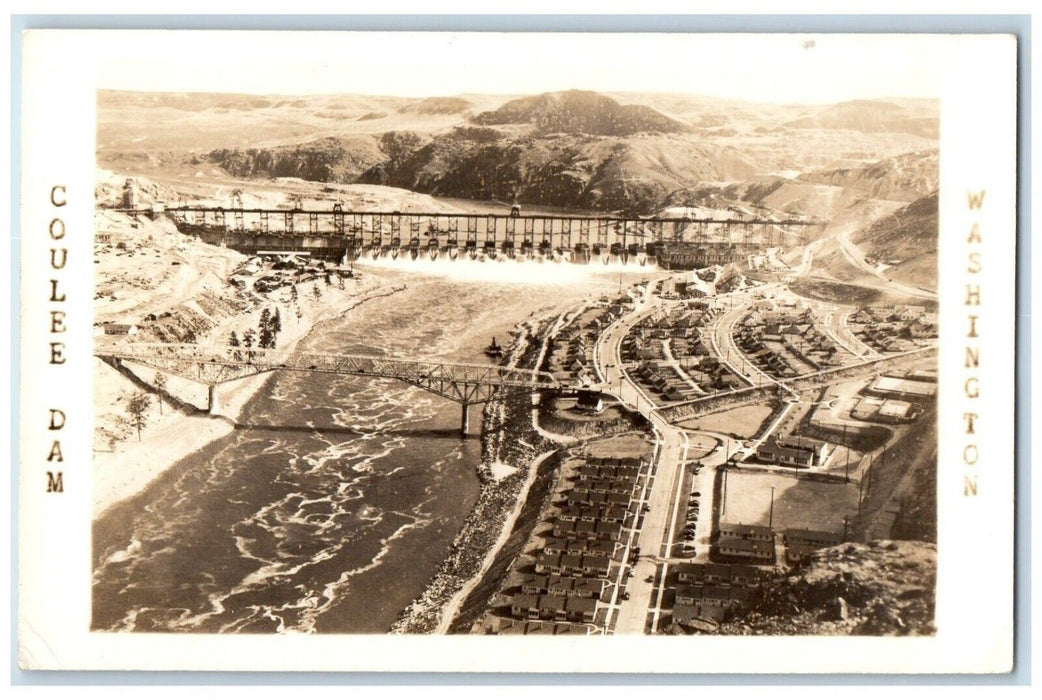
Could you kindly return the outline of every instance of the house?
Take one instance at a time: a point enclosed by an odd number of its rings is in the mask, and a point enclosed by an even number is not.
[[[538,603],[538,609],[539,617],[546,619],[550,619],[563,621],[567,619],[566,602],[566,597],[549,595],[539,596]]]
[[[538,595],[547,591],[550,580],[550,577],[543,575],[529,575],[522,580],[521,587],[521,592],[526,595]]]
[[[499,619],[497,626],[489,631],[494,634],[507,635],[523,635],[525,632],[526,622],[509,619]]]
[[[566,618],[573,621],[590,622],[594,621],[596,609],[596,600],[589,598],[570,597],[565,599],[565,606]]]
[[[536,555],[536,561],[534,567],[537,574],[548,574],[559,575],[562,573],[561,564],[561,554],[551,554],[543,552]]]
[[[539,600],[539,596],[522,594],[513,596],[511,603],[511,615],[516,618],[538,618],[540,614]]]
[[[585,414],[599,414],[604,408],[604,401],[602,395],[598,392],[592,392],[584,390],[580,390],[575,400],[575,409]]]
[[[912,338],[930,338],[937,337],[938,330],[937,323],[937,314],[925,314],[925,315],[912,321],[909,326],[909,332]]]
[[[579,575],[583,575],[585,572],[583,565],[583,559],[582,555],[574,554],[562,554],[560,557],[560,573],[564,575],[574,576]]]
[[[749,588],[758,585],[762,577],[762,571],[754,566],[746,565],[734,564],[730,566],[730,578],[732,586]]]
[[[581,556],[581,566],[579,570],[583,575],[597,577],[607,577],[610,566],[610,560],[608,556],[592,554]]]

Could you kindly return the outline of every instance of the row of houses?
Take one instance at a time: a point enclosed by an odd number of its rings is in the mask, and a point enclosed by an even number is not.
[[[709,563],[685,563],[674,566],[678,583],[691,586],[754,587],[759,585],[763,574],[762,570],[755,566],[743,564]]]
[[[537,575],[526,576],[521,583],[521,593],[528,595],[550,595],[564,597],[574,597],[600,600],[604,597],[607,586],[607,582],[603,579],[584,578],[555,575]]]
[[[525,621],[509,619],[498,619],[497,624],[487,631],[495,634],[508,635],[584,635],[590,635],[590,628],[586,625],[537,621]]]
[[[553,525],[552,536],[545,538],[535,558],[534,573],[521,578],[520,591],[510,600],[510,615],[519,620],[538,620],[582,624],[592,623],[596,620],[598,602],[604,599],[612,566],[623,550],[624,522],[636,506],[641,476],[646,475],[646,464],[638,458],[590,458],[576,468]]]
[[[731,611],[747,603],[762,580],[762,570],[752,565],[707,563],[709,564],[683,564],[676,567],[676,594],[673,612],[674,622],[689,625],[699,620],[721,621]]]
[[[842,363],[840,350],[828,336],[817,327],[812,313],[808,310],[785,312],[772,312],[753,310],[744,318],[735,340],[753,362],[776,376],[789,377],[802,373],[808,369],[819,370],[827,366],[833,366]]]

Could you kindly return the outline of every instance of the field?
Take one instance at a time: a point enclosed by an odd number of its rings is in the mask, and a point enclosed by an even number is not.
[[[612,457],[616,458],[639,457],[648,457],[651,453],[651,444],[641,435],[637,433],[631,433],[589,443],[589,457]]]
[[[846,484],[798,479],[787,475],[729,470],[726,477],[726,503],[722,504],[721,522],[768,525],[771,499],[771,486],[775,487],[773,519],[773,527],[777,530],[792,528],[803,528],[830,531],[843,534],[843,516],[849,516],[852,524],[857,514],[858,487],[855,483]]]
[[[703,430],[722,433],[740,439],[750,438],[754,436],[768,417],[772,414],[773,410],[769,405],[762,404],[744,406],[709,414],[680,423],[680,427],[697,430]]]

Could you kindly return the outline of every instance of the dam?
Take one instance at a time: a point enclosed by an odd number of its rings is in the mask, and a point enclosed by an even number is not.
[[[645,263],[677,244],[694,245],[696,262],[704,257],[706,264],[736,260],[769,247],[792,247],[806,243],[805,228],[824,224],[808,218],[706,218],[586,216],[572,215],[470,214],[406,212],[346,211],[338,203],[328,210],[223,208],[194,206],[156,207],[149,210],[124,210],[132,213],[170,217],[179,230],[209,243],[252,255],[262,251],[299,252],[326,259],[351,260],[361,257],[409,257],[491,259],[500,257],[580,262],[608,261]]]

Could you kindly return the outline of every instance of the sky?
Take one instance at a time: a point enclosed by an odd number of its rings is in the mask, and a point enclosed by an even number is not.
[[[90,32],[78,55],[95,63],[98,87],[122,90],[286,94],[341,93],[416,97],[463,94],[528,94],[569,89],[586,89],[604,92],[652,92],[690,94],[773,103],[822,103],[873,97],[938,97],[946,46],[941,35],[809,35],[429,33],[117,32]]]

